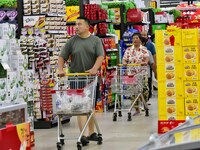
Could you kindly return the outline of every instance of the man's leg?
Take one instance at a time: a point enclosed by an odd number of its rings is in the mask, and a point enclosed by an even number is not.
[[[87,120],[87,116],[77,116],[78,125],[80,130],[80,132],[82,132],[85,124]],[[81,138],[81,142],[83,146],[87,145],[89,142],[89,141],[86,136],[86,130],[83,134],[83,136]]]
[[[94,131],[94,120],[92,117],[90,121],[89,120],[88,131],[89,132],[88,135],[89,133],[88,139],[91,140],[97,141],[98,140],[98,136],[97,135]],[[95,101],[94,106],[94,110],[96,108],[96,104],[98,99],[100,96],[100,88],[99,90],[100,86],[99,82],[100,82],[98,77],[98,80],[96,90]],[[96,113],[92,114],[95,115],[95,114]]]
[[[80,130],[81,133],[82,131],[84,126],[87,120],[87,116],[77,116],[78,125]],[[86,136],[85,131],[83,135]]]
[[[94,132],[94,121],[92,117],[91,120],[89,122],[88,128],[89,132],[88,130],[89,134],[88,132],[89,136],[93,134]],[[95,115],[94,113],[93,115]]]

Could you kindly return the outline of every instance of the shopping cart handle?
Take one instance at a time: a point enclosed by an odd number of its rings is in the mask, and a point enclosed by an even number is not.
[[[141,64],[118,64],[119,67],[126,66],[141,66]]]
[[[92,74],[88,73],[67,73],[66,76],[90,76]]]

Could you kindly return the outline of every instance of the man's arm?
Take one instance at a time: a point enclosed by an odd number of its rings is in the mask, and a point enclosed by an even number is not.
[[[98,70],[101,66],[104,59],[104,56],[98,56],[94,65],[91,69],[86,71],[87,72],[91,74],[92,75],[93,75],[97,74]]]
[[[65,73],[63,69],[64,68],[65,60],[64,61],[63,57],[59,56],[58,61],[58,75],[61,77],[65,76]]]

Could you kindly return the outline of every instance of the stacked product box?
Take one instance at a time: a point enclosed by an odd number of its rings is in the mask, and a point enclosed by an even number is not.
[[[156,47],[159,58],[157,61],[158,63],[158,107],[159,111],[158,132],[160,133],[164,133],[177,126],[177,125],[185,120],[186,116],[194,117],[200,114],[200,90],[199,92],[200,85],[199,66],[200,68],[199,59],[199,33],[198,29],[181,29],[173,27],[168,27],[167,30],[156,31]]]
[[[181,122],[185,120],[184,100],[183,85],[183,71],[182,52],[181,29],[176,28],[172,27],[170,27],[166,30],[157,30],[156,33],[156,46],[157,54],[159,59],[157,59],[158,79],[158,114],[159,112],[158,119],[159,119],[158,124],[158,131],[159,133],[163,133],[168,131],[176,126]]]
[[[199,42],[198,44],[199,38],[199,33],[198,29],[183,29],[182,32],[183,59],[184,69],[183,67],[184,73],[184,93],[185,111],[185,115],[187,116],[191,116],[193,117],[200,114],[200,107],[199,109],[200,104],[199,99],[200,95],[199,90],[200,86],[199,69]]]

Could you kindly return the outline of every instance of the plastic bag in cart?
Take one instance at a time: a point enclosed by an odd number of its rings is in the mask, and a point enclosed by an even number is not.
[[[124,76],[123,78],[123,82],[121,83],[126,84],[136,84],[136,78],[133,76]]]
[[[84,93],[83,91],[81,95],[80,93],[78,94],[76,93],[68,94],[72,92],[57,92],[56,95],[56,108],[57,112],[72,112],[89,111],[92,107],[92,102],[90,96],[91,93],[90,90],[84,90]]]

